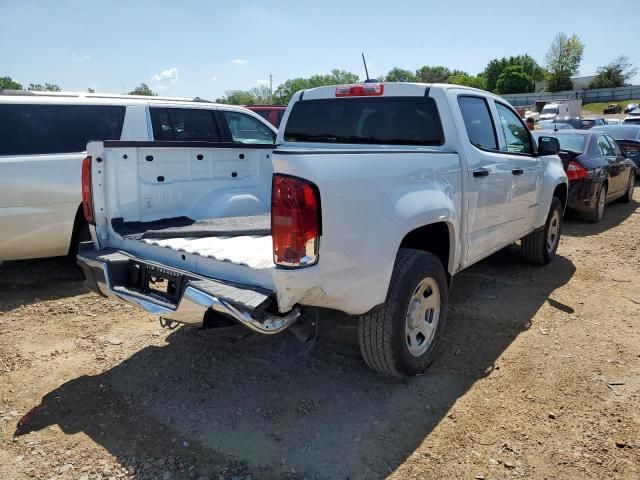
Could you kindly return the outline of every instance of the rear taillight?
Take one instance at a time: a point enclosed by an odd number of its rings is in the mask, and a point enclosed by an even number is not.
[[[271,222],[274,256],[274,261],[278,266],[289,267],[303,267],[315,264],[318,260],[319,237],[321,233],[320,216],[320,202],[319,191],[315,185],[305,180],[290,176],[275,174],[273,178],[272,189],[272,201]]]
[[[567,176],[569,181],[582,179],[588,177],[588,172],[582,165],[575,161],[571,161],[568,165],[566,171]]]
[[[335,94],[336,97],[359,96],[378,96],[383,95],[384,89],[384,84],[374,83],[365,83],[363,84],[343,85],[336,87]]]
[[[89,156],[82,161],[82,177],[81,181],[82,187],[82,201],[84,216],[86,220],[89,224],[95,224],[95,222],[92,195],[91,162],[91,157]]]

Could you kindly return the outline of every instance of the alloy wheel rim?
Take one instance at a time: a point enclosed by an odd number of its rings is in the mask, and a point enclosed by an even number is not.
[[[598,218],[601,218],[603,215],[606,199],[606,190],[602,188],[598,201]]]
[[[424,354],[428,349],[432,342],[439,323],[440,311],[440,293],[438,285],[434,278],[428,276],[420,282],[415,289],[410,300],[405,320],[405,340],[408,351],[413,357],[418,357]]]
[[[552,252],[555,248],[559,240],[560,232],[560,215],[558,211],[554,211],[550,220],[547,236],[547,248],[548,252]]]

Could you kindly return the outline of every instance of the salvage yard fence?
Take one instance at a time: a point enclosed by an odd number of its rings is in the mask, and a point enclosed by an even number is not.
[[[522,106],[529,106],[534,104],[538,101],[547,101],[563,99],[581,99],[583,104],[603,102],[615,102],[640,98],[640,85],[613,88],[593,89],[585,89],[556,92],[545,92],[514,94],[506,94],[501,96],[515,107]]]

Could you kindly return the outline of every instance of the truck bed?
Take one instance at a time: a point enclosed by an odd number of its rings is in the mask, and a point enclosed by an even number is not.
[[[113,230],[125,239],[141,240],[148,239],[168,239],[188,237],[192,238],[251,236],[270,236],[271,224],[270,213],[260,215],[218,218],[213,219],[195,220],[188,217],[178,217],[149,222],[127,222],[120,218],[114,218],[111,222]]]
[[[273,261],[273,251],[271,235],[242,235],[238,236],[213,236],[196,238],[188,236],[184,237],[162,238],[147,238],[140,240],[144,243],[177,251],[241,265],[245,265],[253,269],[268,269],[275,268]]]

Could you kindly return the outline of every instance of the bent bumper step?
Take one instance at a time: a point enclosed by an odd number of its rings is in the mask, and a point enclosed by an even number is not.
[[[209,309],[228,316],[253,331],[264,334],[274,334],[283,331],[300,318],[301,312],[297,306],[287,314],[281,316],[266,312],[273,300],[272,293],[255,287],[229,284],[163,265],[146,262],[122,251],[111,250],[95,251],[92,242],[83,242],[80,247],[77,262],[84,272],[86,277],[85,286],[90,290],[102,295],[141,307],[150,313],[166,319],[182,323],[201,323],[205,313]],[[175,303],[158,295],[131,288],[128,284],[132,267],[139,270],[140,266],[149,268],[178,280],[180,287]]]

